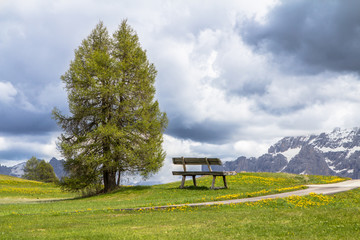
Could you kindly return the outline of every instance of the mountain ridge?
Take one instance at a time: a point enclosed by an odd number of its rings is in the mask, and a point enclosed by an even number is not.
[[[269,147],[268,152],[257,158],[252,157],[248,158],[242,156],[233,161],[225,162],[224,166],[224,170],[242,172],[240,171],[257,172],[283,172],[299,174],[330,175],[360,179],[360,128],[346,129],[335,128],[332,132],[328,133],[314,134],[306,136],[286,137]]]

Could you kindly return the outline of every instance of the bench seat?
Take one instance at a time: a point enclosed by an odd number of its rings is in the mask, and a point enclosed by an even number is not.
[[[187,172],[181,171],[173,171],[172,174],[175,175],[189,176],[204,175],[224,176],[232,175],[236,175],[237,173],[234,171],[185,171]]]

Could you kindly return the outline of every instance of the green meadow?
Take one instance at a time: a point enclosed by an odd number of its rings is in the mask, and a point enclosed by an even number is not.
[[[191,181],[186,182],[187,188],[179,189],[180,182],[151,186],[125,186],[109,194],[102,194],[90,197],[83,197],[76,193],[64,192],[56,185],[31,181],[0,175],[0,239],[222,239],[357,239],[360,234],[360,190],[355,190],[330,196],[313,194],[303,197],[295,197],[229,205],[222,205],[207,207],[182,207],[159,210],[124,210],[124,209],[209,201],[215,201],[264,195],[301,189],[307,184],[323,184],[341,181],[345,179],[329,176],[310,176],[276,173],[242,173],[228,178],[229,189],[210,190],[212,177],[202,177],[198,179],[198,187],[191,187]],[[222,184],[219,178],[218,186]]]

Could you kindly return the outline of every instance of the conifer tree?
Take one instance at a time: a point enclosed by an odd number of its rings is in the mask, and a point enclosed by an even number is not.
[[[37,176],[36,169],[39,163],[39,162],[36,157],[32,156],[26,163],[24,169],[24,175],[22,177],[29,180],[37,180]]]
[[[58,182],[58,180],[56,176],[53,168],[50,163],[47,163],[43,160],[39,160],[35,157],[31,157],[27,162],[24,168],[24,173],[23,178],[31,180],[33,180],[45,182]]]
[[[65,167],[71,176],[64,181],[65,186],[71,189],[83,189],[95,184],[103,183],[105,192],[112,191],[120,181],[115,181],[124,171],[140,173],[144,178],[159,170],[165,157],[165,153],[162,148],[162,135],[167,125],[167,119],[166,114],[160,111],[158,102],[154,99],[155,91],[154,83],[157,72],[153,64],[149,63],[145,51],[141,48],[137,34],[124,20],[111,38],[105,26],[100,22],[90,34],[75,51],[75,58],[70,64],[70,68],[61,78],[65,84],[68,95],[70,116],[64,116],[57,109],[53,110],[53,115],[58,124],[63,128],[64,132],[59,138],[58,145],[66,160]]]

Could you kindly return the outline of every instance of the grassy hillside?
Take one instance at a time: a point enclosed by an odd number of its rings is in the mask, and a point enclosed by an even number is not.
[[[4,203],[27,202],[54,199],[69,198],[73,198],[79,194],[69,193],[63,192],[58,186],[52,183],[46,183],[35,181],[27,180],[15,177],[4,175],[0,175],[0,204]]]
[[[105,194],[87,198],[82,198],[74,200],[50,202],[39,206],[35,208],[26,204],[7,205],[8,213],[14,211],[21,214],[27,214],[36,213],[40,210],[49,211],[46,209],[51,209],[51,211],[83,211],[88,209],[97,210],[120,209],[124,208],[145,207],[177,204],[182,203],[187,203],[213,201],[257,196],[295,190],[304,188],[304,184],[315,183],[326,183],[338,181],[342,181],[341,178],[329,176],[328,177],[308,176],[279,173],[278,174],[268,173],[242,173],[235,176],[228,176],[229,189],[210,190],[212,177],[210,176],[197,179],[198,187],[192,187],[192,180],[186,182],[187,189],[179,189],[180,182],[151,186],[140,186],[124,187],[110,194]],[[0,181],[0,193],[3,192],[0,196],[0,203],[5,203],[11,201],[18,202],[44,200],[52,200],[73,197],[75,196],[65,192],[61,192],[59,188],[52,184],[48,184],[5,176],[1,176]],[[222,181],[219,177],[217,184],[221,187]]]
[[[117,209],[125,208],[191,202],[237,198],[267,194],[302,188],[303,184],[333,182],[343,180],[335,177],[303,176],[288,174],[250,173],[243,173],[229,178],[229,189],[213,190],[207,189],[211,184],[211,178],[207,177],[199,179],[199,188],[190,187],[186,189],[178,189],[180,182],[161,185],[144,187],[126,187],[114,193],[87,198],[36,203],[32,202],[19,202],[15,198],[23,198],[30,199],[37,198],[36,194],[24,192],[10,196],[2,190],[19,187],[26,188],[25,184],[29,184],[29,188],[37,188],[44,191],[52,188],[43,184],[18,181],[23,183],[6,182],[5,177],[0,177],[0,239],[101,239],[204,239],[234,239],[238,238],[249,239],[302,239],[306,238],[315,239],[356,239],[360,232],[360,191],[356,190],[331,196],[313,195],[302,197],[293,197],[285,199],[268,200],[254,203],[246,203],[228,206],[193,208],[186,207],[163,210],[120,211]],[[63,193],[58,189],[58,193],[52,192],[42,198],[64,198],[69,197],[68,193]],[[11,203],[2,200],[11,197],[17,203]]]

